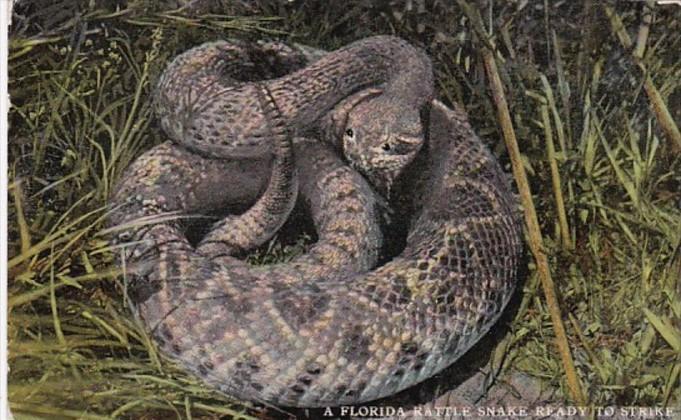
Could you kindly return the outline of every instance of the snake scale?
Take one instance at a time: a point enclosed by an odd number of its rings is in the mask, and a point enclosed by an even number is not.
[[[113,210],[110,221],[126,244],[124,255],[137,314],[164,352],[208,383],[235,397],[280,405],[310,407],[360,403],[390,395],[430,377],[456,360],[494,324],[512,294],[522,246],[514,199],[498,163],[474,133],[463,112],[433,100],[427,130],[429,134],[417,183],[412,195],[415,203],[404,250],[385,264],[373,269],[384,241],[378,224],[379,199],[362,177],[344,164],[335,151],[317,141],[299,138],[293,143],[300,183],[300,200],[310,213],[319,239],[307,253],[287,263],[253,267],[228,255],[215,259],[199,251],[187,237],[187,222],[214,214],[235,202],[250,209],[270,183],[269,170],[276,170],[277,160],[262,156],[248,160],[210,159],[167,141],[135,160],[119,182],[111,200]],[[340,104],[330,120],[348,122],[358,107]],[[272,124],[266,124],[263,136],[273,135]]]

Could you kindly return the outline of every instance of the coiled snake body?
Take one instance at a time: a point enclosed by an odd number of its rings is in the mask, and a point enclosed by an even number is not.
[[[230,257],[211,258],[197,251],[187,239],[183,223],[169,214],[192,215],[213,213],[231,200],[251,204],[268,180],[259,162],[223,161],[204,158],[169,143],[153,148],[134,163],[119,183],[111,201],[115,208],[110,223],[124,230],[132,240],[126,256],[136,296],[135,310],[164,352],[209,383],[236,397],[288,406],[323,406],[357,403],[387,396],[429,377],[455,361],[495,323],[513,291],[522,242],[513,198],[499,165],[471,129],[464,114],[434,101],[429,122],[429,136],[421,175],[424,180],[413,193],[416,211],[412,218],[404,251],[383,266],[368,272],[375,263],[382,239],[377,223],[377,201],[368,184],[340,161],[331,150],[315,141],[296,141],[296,165],[301,174],[301,197],[311,213],[319,238],[311,251],[291,262],[255,268]],[[242,176],[244,185],[229,189]]]

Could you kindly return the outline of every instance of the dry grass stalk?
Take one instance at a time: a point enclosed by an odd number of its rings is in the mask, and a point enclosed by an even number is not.
[[[503,87],[494,55],[494,50],[487,45],[493,45],[488,38],[487,43],[483,42],[482,54],[485,67],[489,78],[490,88],[496,105],[498,118],[512,163],[513,174],[518,187],[525,217],[526,227],[528,231],[530,248],[535,258],[538,272],[551,317],[556,337],[556,342],[562,361],[571,397],[577,403],[582,406],[586,406],[587,402],[578,377],[576,371],[556,294],[556,289],[551,275],[547,256],[545,252],[539,224],[526,174],[522,164],[521,157]],[[478,27],[482,27],[482,20],[477,10],[473,8],[463,0],[458,0],[459,4],[472,22],[479,22]]]
[[[642,56],[649,31],[650,21],[650,17],[645,17],[640,28],[636,47],[632,53],[632,57],[643,73],[644,81],[644,89],[649,99],[655,114],[661,127],[670,141],[672,149],[676,154],[681,153],[681,133],[672,116],[661,94],[654,84],[643,60]],[[620,17],[611,6],[605,5],[605,12],[610,21],[612,29],[616,34],[623,48],[630,51],[634,46],[632,41]],[[654,5],[649,2],[646,7],[650,9]]]

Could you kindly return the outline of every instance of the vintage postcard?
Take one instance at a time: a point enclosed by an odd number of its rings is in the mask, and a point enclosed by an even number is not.
[[[7,40],[3,49],[3,119],[8,137],[2,152],[3,282],[3,415],[17,419],[278,419],[282,418],[501,419],[679,419],[681,408],[681,1],[385,0],[20,0],[2,3]]]

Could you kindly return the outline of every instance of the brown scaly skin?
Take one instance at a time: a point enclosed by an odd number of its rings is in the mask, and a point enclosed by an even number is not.
[[[428,181],[413,196],[423,198],[411,223],[405,250],[387,264],[368,273],[360,269],[336,270],[314,257],[303,265],[287,264],[256,268],[228,258],[219,264],[194,251],[178,224],[166,220],[147,228],[132,228],[132,239],[144,241],[129,258],[138,275],[135,282],[144,293],[138,293],[137,312],[164,352],[211,385],[240,398],[291,406],[319,406],[353,404],[387,396],[430,377],[455,361],[495,323],[513,291],[521,246],[521,234],[511,193],[499,166],[468,125],[465,115],[434,101],[430,120],[428,156],[423,174]],[[211,195],[197,199],[209,184],[218,189],[225,177],[196,179],[198,174],[218,175],[215,163],[203,162],[207,170],[200,170],[188,157],[167,144],[137,160],[113,197],[113,203],[123,203],[112,219],[120,223],[171,209],[190,214],[221,199]],[[338,203],[366,198],[359,190],[347,191],[353,182],[325,185],[324,167],[320,164],[316,191],[307,191],[301,175],[301,193],[312,203],[321,194],[326,205],[310,206],[319,230],[323,220],[334,219]],[[363,248],[352,248],[364,238],[359,229],[348,228],[352,222],[365,221],[359,226],[373,225],[355,206],[340,205],[347,213],[319,233],[320,240],[334,241],[341,255],[356,256]],[[297,165],[305,165],[307,159],[299,159]],[[164,153],[176,156],[166,160]]]
[[[196,249],[201,253],[216,258],[235,255],[264,243],[283,225],[295,204],[298,188],[298,179],[295,167],[291,134],[287,129],[278,107],[267,87],[263,85],[257,85],[256,93],[267,118],[267,123],[274,151],[273,161],[270,178],[266,190],[257,202],[243,214],[225,217],[208,232]]]
[[[424,143],[424,118],[433,95],[433,78],[430,60],[426,55],[403,40],[392,36],[375,36],[360,40],[323,56],[305,67],[284,75],[273,74],[274,78],[261,82],[270,90],[286,121],[299,133],[307,130],[344,98],[370,87],[381,88],[381,94],[364,99],[348,119],[342,144],[346,158],[380,190],[387,192],[395,179],[415,156]],[[173,60],[163,74],[155,92],[155,109],[164,130],[173,141],[205,156],[224,158],[265,156],[272,153],[263,110],[255,94],[254,73],[261,79],[257,61],[261,53],[253,53],[249,43],[230,40],[209,42],[182,53]]]

